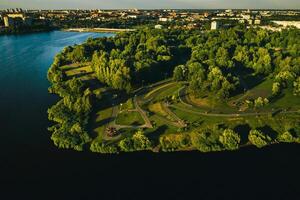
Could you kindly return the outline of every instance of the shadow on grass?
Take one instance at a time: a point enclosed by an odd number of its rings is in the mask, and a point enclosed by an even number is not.
[[[159,137],[163,134],[164,134],[167,129],[168,129],[167,125],[163,125],[159,127],[150,134],[148,135],[151,140],[153,141],[157,141],[157,142],[159,141]]]
[[[76,69],[83,68],[81,67],[83,66],[79,65],[75,67],[69,66],[67,67],[70,67],[62,70],[65,72],[70,71]]]
[[[277,138],[278,134],[276,131],[269,126],[267,125],[264,126],[260,128],[257,129],[263,132],[263,133],[269,136],[273,139]]]
[[[234,131],[238,133],[240,135],[241,139],[241,144],[246,144],[248,141],[248,136],[251,129],[251,127],[247,124],[243,124],[236,126],[234,129]]]
[[[76,78],[81,78],[81,77],[94,74],[94,72],[86,72],[85,73],[75,74],[68,77],[71,79],[75,77]]]

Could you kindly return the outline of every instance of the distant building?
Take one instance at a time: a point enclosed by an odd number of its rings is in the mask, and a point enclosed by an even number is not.
[[[13,13],[9,14],[6,14],[3,18],[5,27],[15,26],[19,25],[24,24],[30,25],[31,24],[31,20],[30,18],[26,18],[24,14],[22,13]]]
[[[261,20],[260,19],[256,19],[255,21],[254,19],[254,24],[256,25],[260,25],[261,24]]]
[[[220,25],[218,21],[212,21],[211,24],[211,30],[217,30],[218,29]]]
[[[136,15],[128,15],[127,18],[132,19],[137,19],[139,17]]]
[[[162,25],[158,24],[159,25],[155,25],[155,29],[162,29],[164,27]]]
[[[283,28],[291,27],[295,27],[299,29],[300,29],[300,21],[271,21],[276,24],[285,27]]]
[[[165,22],[172,21],[174,19],[165,17],[160,17],[159,20],[161,22]]]
[[[251,19],[251,15],[246,14],[242,14],[241,17],[246,20],[250,20]]]

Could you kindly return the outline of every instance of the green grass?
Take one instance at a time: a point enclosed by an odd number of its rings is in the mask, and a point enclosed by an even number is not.
[[[181,87],[181,84],[177,83],[161,89],[159,93],[157,94],[156,95],[153,99],[153,101],[160,101],[166,98],[167,97],[174,95],[176,95],[178,91]]]
[[[128,99],[124,104],[123,102],[121,106],[120,104],[120,110],[123,110],[121,111],[126,110],[130,110],[135,109],[134,103],[132,98]]]
[[[276,107],[284,109],[299,110],[300,108],[300,97],[298,96],[293,95],[293,93],[292,89],[285,89],[284,91],[283,89],[283,94],[281,98],[275,99],[275,101],[268,106],[271,107]]]
[[[105,128],[111,121],[112,119],[111,120],[112,111],[112,107],[107,108],[102,110],[99,110],[94,117],[92,121],[91,127],[92,125],[93,129],[93,130],[96,134],[96,140],[101,140],[101,141],[106,138],[104,134]]]
[[[278,114],[272,117],[272,115],[253,116],[243,117],[219,117],[205,116],[188,112],[170,106],[171,111],[181,119],[187,121],[189,125],[187,132],[190,132],[196,129],[210,128],[217,126],[234,129],[239,126],[244,126],[246,125],[251,128],[259,128],[266,127],[270,130],[276,132],[281,133],[296,126],[300,118],[300,114],[287,114],[289,115]],[[178,134],[182,132],[179,128],[173,125],[168,117],[168,113],[164,110],[160,104],[163,99],[176,93],[177,93],[182,84],[174,83],[169,83],[158,87],[149,92],[146,99],[152,99],[152,101],[143,105],[143,108],[147,111],[151,111],[149,118],[153,124],[154,128],[144,130],[147,135],[153,140],[158,141],[158,138],[163,135]],[[96,140],[105,140],[111,142],[116,142],[123,138],[130,136],[137,130],[129,128],[119,130],[121,134],[117,137],[109,138],[104,134],[105,128],[111,121],[112,108],[107,108],[98,111],[93,122],[94,132],[98,133],[97,134]],[[206,113],[239,113],[236,108],[232,108],[225,102],[214,101],[213,97],[207,96],[204,102],[200,102],[204,99],[199,99],[199,104],[206,105],[209,106],[189,107],[179,102],[173,104],[176,106],[194,111]],[[116,119],[116,124],[120,125],[135,126],[143,125],[145,122],[138,112],[134,111],[127,111],[135,109],[132,98],[123,103],[121,109],[121,110]],[[272,108],[287,108],[300,109],[299,101],[300,99],[292,94],[292,90],[284,90],[284,95],[280,98],[259,111],[264,112],[271,111]],[[267,80],[258,85],[250,90],[244,98],[263,96],[264,97],[270,95],[271,93],[272,80],[267,79]],[[108,91],[106,96],[103,96],[102,103],[107,102],[111,102],[111,93]],[[243,131],[246,135],[242,137],[247,138],[247,131]],[[158,103],[153,104],[153,100]],[[107,106],[111,106],[109,103]]]
[[[179,83],[172,82],[170,83],[169,83],[162,85],[158,86],[154,88],[144,96],[144,99],[148,100],[153,98],[157,98],[155,97],[160,96],[161,98],[162,94],[160,94],[164,91],[174,87],[175,86],[179,85],[177,84]]]
[[[135,125],[133,126],[143,125],[145,123],[143,119],[139,113],[134,111],[130,112],[124,111],[119,113],[116,119],[116,124],[121,125]]]
[[[153,139],[158,139],[160,135],[176,133],[178,129],[179,128],[173,127],[175,126],[168,125],[167,121],[162,117],[160,117],[157,115],[153,115],[149,117],[149,118],[154,126],[154,128],[150,129],[145,129],[146,133],[148,133],[152,140]]]
[[[72,64],[70,65],[62,66],[61,68],[63,69],[67,77],[71,78],[74,77],[80,78],[82,80],[90,80],[95,79],[95,76],[92,69],[90,65],[84,64]]]

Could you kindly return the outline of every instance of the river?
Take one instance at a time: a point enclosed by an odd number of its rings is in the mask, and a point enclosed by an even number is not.
[[[220,199],[224,196],[229,197],[237,196],[241,199],[257,199],[264,196],[269,199],[291,199],[300,192],[298,183],[300,164],[300,145],[278,145],[258,150],[252,146],[233,152],[212,153],[204,154],[197,152],[164,153],[160,154],[144,152],[114,155],[103,155],[86,152],[77,152],[69,150],[58,150],[52,143],[47,128],[50,123],[47,119],[47,108],[58,99],[47,92],[49,84],[46,78],[48,68],[52,62],[54,55],[66,46],[84,42],[89,37],[96,37],[111,36],[111,34],[99,33],[83,33],[52,31],[54,32],[7,36],[0,36],[0,84],[1,88],[0,97],[0,184],[1,197],[5,197],[4,192],[11,196],[3,199],[15,199],[15,197],[24,197],[24,199],[44,199],[52,197],[56,199],[96,199],[133,199],[134,196],[138,196],[142,199],[150,198],[155,199],[162,197],[166,199],[189,199],[197,194],[198,199]]]

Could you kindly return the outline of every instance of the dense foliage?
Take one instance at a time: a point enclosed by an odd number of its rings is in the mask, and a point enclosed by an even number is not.
[[[263,81],[267,78],[272,81],[272,96],[255,98],[246,100],[247,107],[256,109],[267,107],[272,100],[282,94],[284,89],[292,90],[294,95],[300,95],[300,39],[300,31],[296,29],[290,29],[279,32],[272,32],[260,29],[245,29],[237,27],[226,30],[210,31],[158,30],[147,28],[128,33],[120,33],[113,37],[107,38],[88,39],[86,43],[65,48],[61,53],[57,55],[48,73],[48,78],[52,84],[48,91],[58,94],[62,98],[58,103],[48,110],[49,119],[57,123],[49,129],[52,133],[52,139],[56,145],[62,148],[70,148],[81,150],[86,143],[90,143],[91,139],[87,131],[87,125],[90,113],[93,105],[91,99],[93,95],[89,88],[77,78],[71,79],[66,76],[61,66],[73,63],[89,63],[97,80],[108,87],[129,93],[145,84],[156,82],[172,76],[174,80],[187,82],[189,91],[196,96],[210,95],[223,102],[234,95],[239,94]],[[151,141],[141,130],[135,133],[111,143],[104,141],[95,141],[91,142],[90,150],[94,152],[107,153],[128,152],[140,150],[150,150],[155,148],[156,142],[162,151],[175,151],[185,149],[197,149],[203,152],[238,149],[242,145],[240,133],[226,126],[222,128],[196,128],[186,133],[168,134],[160,135],[156,141]],[[260,148],[274,142],[298,142],[299,136],[290,130],[285,130],[280,133],[277,138],[273,138],[255,127],[251,127],[246,144],[250,143]],[[248,80],[256,80],[253,84]]]
[[[91,99],[92,94],[89,88],[86,88],[83,83],[83,82],[78,79],[74,78],[70,80],[64,80],[62,72],[59,69],[59,65],[60,61],[58,55],[49,71],[48,75],[48,79],[52,82],[52,86],[49,88],[49,92],[58,94],[62,99],[49,109],[48,110],[48,118],[57,123],[48,130],[52,132],[51,140],[52,139],[55,145],[61,148],[72,148],[78,150],[82,150],[84,144],[91,141],[90,137],[86,130],[86,126],[88,122],[89,114],[92,108]]]
[[[175,67],[174,74],[174,79],[179,81],[188,80],[192,92],[199,95],[205,94],[209,91],[216,93],[219,99],[227,98],[236,93],[240,89],[247,89],[244,79],[248,79],[250,76],[262,79],[269,76],[274,77],[273,94],[276,95],[280,93],[283,88],[293,88],[296,96],[299,90],[300,58],[299,60],[300,44],[300,31],[296,29],[283,30],[282,32],[272,32],[260,29],[245,29],[233,28],[233,29],[216,31],[190,35],[186,40],[185,45],[191,49],[191,55],[186,64]]]
[[[262,131],[258,130],[251,130],[249,134],[248,138],[251,143],[259,148],[263,147],[267,145],[272,141],[271,137],[263,133]]]

